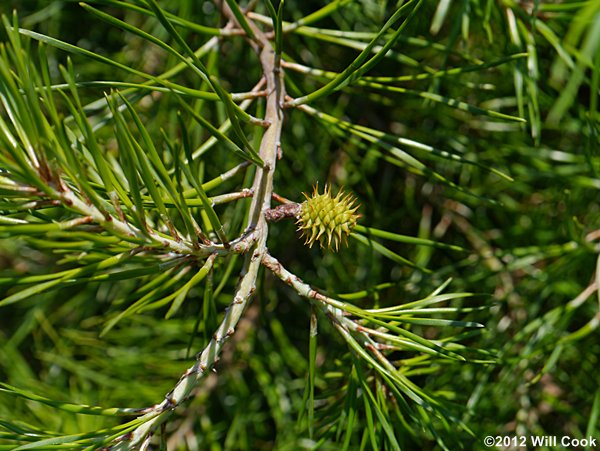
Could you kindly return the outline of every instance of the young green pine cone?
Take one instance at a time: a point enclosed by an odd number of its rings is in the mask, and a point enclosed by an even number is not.
[[[356,214],[359,206],[354,206],[356,199],[350,194],[345,195],[341,190],[335,197],[331,196],[330,186],[326,185],[323,195],[318,193],[318,185],[314,187],[313,195],[309,197],[305,192],[306,201],[302,203],[297,219],[298,229],[306,239],[305,243],[311,247],[318,240],[320,246],[338,249],[343,237],[346,243],[347,237],[355,226],[360,215]]]

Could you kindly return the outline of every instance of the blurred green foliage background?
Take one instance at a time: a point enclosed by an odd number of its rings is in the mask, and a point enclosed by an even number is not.
[[[600,437],[599,311],[600,163],[598,98],[600,71],[600,7],[597,1],[426,1],[386,59],[366,76],[405,77],[396,84],[410,92],[354,84],[315,103],[314,107],[334,117],[443,150],[452,156],[411,148],[409,152],[428,167],[420,171],[391,156],[378,146],[296,110],[287,113],[274,191],[298,203],[315,183],[330,183],[354,193],[361,203],[362,225],[463,247],[463,252],[386,241],[386,247],[431,272],[416,271],[393,262],[354,241],[338,254],[303,246],[292,221],[271,225],[268,245],[271,253],[303,280],[332,294],[372,290],[356,304],[365,308],[394,305],[424,297],[451,277],[450,290],[478,294],[460,301],[464,307],[488,307],[460,318],[485,324],[484,330],[464,334],[463,344],[495,353],[497,365],[438,363],[413,369],[412,381],[454,403],[473,435],[463,432],[443,439],[451,449],[478,449],[485,435],[560,435]],[[100,338],[107,315],[132,302],[135,280],[67,286],[0,308],[0,381],[52,398],[89,405],[142,407],[156,403],[169,391],[217,324],[215,317],[195,334],[205,288],[194,287],[179,313],[166,321],[163,308],[133,315]],[[169,449],[297,449],[305,445],[295,423],[301,410],[307,370],[309,307],[295,294],[266,271],[251,307],[218,366],[169,427]],[[177,61],[145,41],[99,21],[74,2],[8,0],[0,8],[4,15],[16,9],[21,27],[52,36],[149,73],[160,74]],[[313,29],[285,35],[285,59],[328,71],[341,72],[357,54],[351,43],[362,42],[361,34],[377,31],[395,7],[395,1],[348,1],[336,13],[311,26],[347,33],[340,37]],[[321,432],[339,413],[347,388],[345,347],[334,331],[323,322],[318,339],[317,416]],[[48,249],[42,239],[16,239],[5,232],[0,243],[0,292],[10,294],[12,277],[53,272],[72,257],[65,251]],[[70,434],[106,427],[119,419],[57,413],[51,407],[0,394],[0,417]],[[249,92],[261,75],[253,50],[240,38],[225,38],[204,60],[231,92]],[[138,101],[137,108],[155,142],[180,135],[176,100],[156,92]],[[225,22],[212,1],[161,1],[167,10],[204,26],[221,27]],[[221,260],[209,281],[216,290],[219,313],[230,303],[241,259]],[[92,60],[71,54],[78,81],[134,79]],[[102,10],[168,41],[169,37],[158,22],[113,5]],[[318,89],[325,79],[286,69],[287,92],[294,97]],[[199,168],[205,180],[211,180],[235,162],[227,152],[211,152]],[[230,231],[242,229],[248,200],[216,207]],[[433,431],[412,429],[401,438],[406,449],[438,449]],[[325,5],[316,1],[285,1],[284,20],[292,22]],[[510,121],[451,104],[460,102],[526,119],[526,123]],[[57,65],[67,62],[67,53],[48,47],[53,76],[61,83]],[[201,106],[205,118],[219,124],[226,120],[222,105]],[[212,195],[228,192],[251,177],[251,171],[223,184]],[[428,338],[443,338],[447,332],[438,328],[414,326],[413,331]],[[181,33],[194,50],[208,38],[182,28]],[[85,103],[102,98],[103,87],[80,88]],[[198,147],[208,136],[199,126],[189,128],[192,147]],[[189,72],[182,72],[175,81],[189,87],[199,83]],[[106,149],[114,148],[109,128],[98,133]],[[332,436],[320,449],[337,449]],[[249,112],[261,117],[260,102]],[[358,441],[355,450],[372,446]],[[251,140],[260,138],[247,126]],[[260,1],[256,12],[267,14]],[[376,290],[384,282],[392,286]]]

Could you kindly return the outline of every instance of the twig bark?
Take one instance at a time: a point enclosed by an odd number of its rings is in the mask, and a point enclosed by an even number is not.
[[[263,168],[257,168],[252,187],[253,194],[247,227],[256,237],[246,254],[240,281],[232,302],[229,306],[221,323],[208,344],[198,356],[195,364],[184,373],[172,391],[167,394],[162,402],[148,409],[146,413],[137,420],[143,421],[138,428],[121,438],[111,449],[116,450],[136,449],[144,444],[153,431],[168,418],[173,410],[188,398],[201,379],[211,370],[218,361],[224,344],[234,333],[238,323],[255,289],[259,268],[267,252],[266,243],[268,232],[268,225],[264,214],[270,207],[273,188],[273,176],[275,168],[283,121],[282,106],[285,94],[282,72],[276,69],[276,55],[268,40],[260,30],[250,22],[258,41],[255,46],[259,52],[259,56],[267,91],[265,119],[270,124],[263,135],[259,153],[265,164]],[[225,14],[232,16],[224,4]]]

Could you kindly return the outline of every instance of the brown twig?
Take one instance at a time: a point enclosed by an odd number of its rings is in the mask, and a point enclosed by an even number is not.
[[[167,420],[173,410],[187,399],[199,382],[214,366],[218,362],[224,345],[233,334],[247,305],[255,290],[258,271],[267,252],[266,243],[269,228],[264,214],[270,207],[273,188],[273,179],[283,122],[283,112],[281,107],[285,93],[282,71],[276,69],[276,55],[269,42],[262,32],[250,21],[249,23],[257,37],[257,42],[251,43],[259,55],[268,94],[266,100],[265,122],[269,124],[262,138],[259,153],[265,165],[257,168],[252,186],[252,201],[246,230],[252,231],[254,238],[246,251],[246,256],[241,273],[241,278],[232,301],[228,308],[222,321],[209,343],[197,357],[197,362],[183,374],[173,390],[167,394],[162,402],[147,409],[146,414],[138,419],[142,421],[139,427],[115,444],[112,449],[117,450],[134,449],[142,445],[156,428]],[[224,14],[231,20],[235,20],[227,5],[223,3],[222,7]],[[246,239],[243,244],[249,244]]]

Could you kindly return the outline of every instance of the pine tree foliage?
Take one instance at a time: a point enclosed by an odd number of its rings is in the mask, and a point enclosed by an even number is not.
[[[600,4],[596,1],[535,2],[430,0],[252,1],[97,0],[84,3],[28,1],[4,3],[0,51],[0,449],[321,449],[326,450],[477,449],[486,435],[540,435],[599,436],[600,403],[597,332],[600,298],[600,176],[598,99],[600,92]]]

